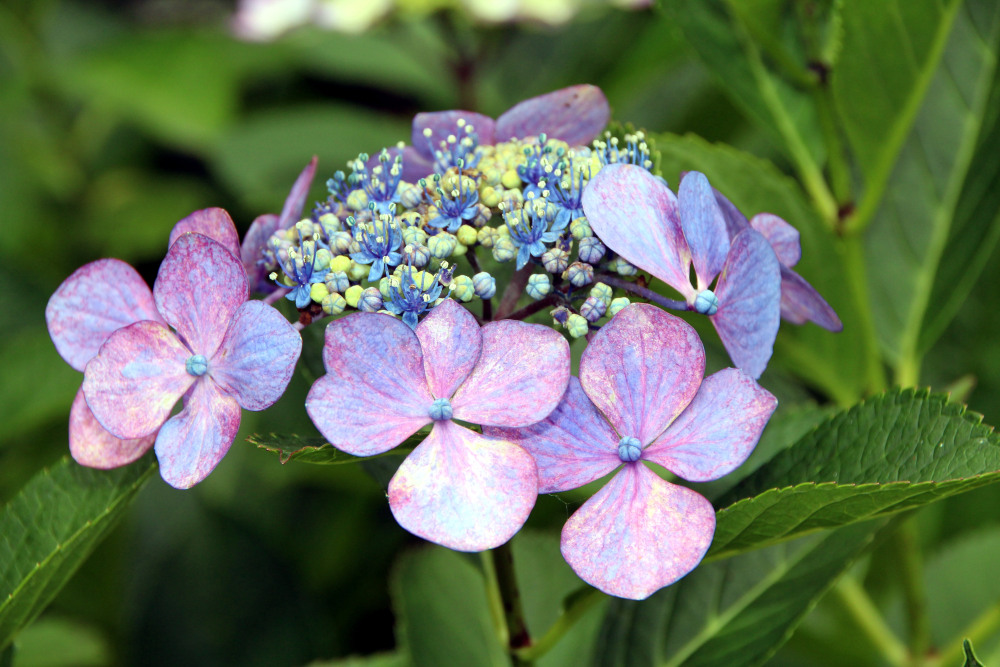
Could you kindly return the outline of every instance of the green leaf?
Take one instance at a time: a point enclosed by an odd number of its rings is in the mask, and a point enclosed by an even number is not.
[[[149,454],[140,461],[108,472],[85,468],[67,459],[34,477],[4,508],[0,516],[0,649],[7,647],[19,630],[29,623],[46,607],[99,542],[116,524],[131,501],[156,468]]]
[[[438,667],[442,665],[457,665],[510,667],[510,661],[496,634],[488,606],[484,579],[468,557],[441,547],[428,546],[405,554],[400,560],[393,574],[390,585],[397,622],[397,645],[410,656],[413,667]]]
[[[409,667],[410,664],[405,655],[395,652],[364,656],[354,656],[346,658],[327,661],[316,661],[311,663],[306,667]]]
[[[47,615],[24,629],[17,637],[17,667],[62,667],[66,665],[77,667],[102,667],[112,663],[112,652],[105,637],[95,628],[76,621]]]
[[[974,653],[972,645],[970,641],[967,639],[963,641],[963,650],[965,654],[965,658],[964,667],[985,667],[978,660]]]
[[[941,395],[930,395],[925,391],[903,390],[872,398],[830,419],[750,476],[716,504],[725,507],[717,512],[717,528],[709,558],[718,558],[818,530],[832,528],[909,509],[1000,480],[1000,437],[976,415]]]
[[[248,442],[264,450],[278,455],[280,463],[285,464],[292,460],[305,463],[329,465],[360,463],[382,457],[405,457],[426,437],[430,429],[426,428],[411,436],[398,446],[384,453],[366,457],[353,456],[337,449],[321,437],[304,437],[292,434],[279,435],[274,433],[263,435],[255,434],[247,438]]]
[[[677,583],[640,602],[614,600],[610,603],[592,664],[631,667],[719,666],[738,667],[762,664],[784,643],[797,623],[871,542],[879,524],[868,523],[847,527],[824,536],[812,536],[737,556],[722,562],[703,564]]]

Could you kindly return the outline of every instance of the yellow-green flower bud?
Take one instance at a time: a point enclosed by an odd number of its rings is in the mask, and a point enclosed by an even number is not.
[[[329,268],[332,258],[330,251],[324,248],[321,248],[316,251],[314,269],[320,271]]]
[[[451,291],[450,296],[455,299],[461,302],[470,302],[475,295],[474,287],[472,278],[465,275],[458,275],[453,278],[451,284]]]
[[[348,276],[352,282],[358,282],[367,277],[371,268],[366,265],[357,263],[352,260],[347,272]]]
[[[573,338],[579,338],[585,336],[589,330],[589,324],[587,320],[579,314],[571,313],[568,317],[565,325],[568,333]]]
[[[466,246],[472,245],[476,243],[478,234],[476,228],[467,224],[463,224],[458,228],[456,235],[458,242]]]
[[[593,233],[588,220],[584,217],[580,217],[570,222],[570,233],[578,241],[593,235]]]
[[[486,226],[478,230],[477,235],[478,244],[486,248],[492,248],[495,240],[498,236],[498,232],[496,228]]]
[[[499,235],[493,243],[492,251],[493,257],[499,262],[507,262],[512,260],[518,255],[518,250],[511,239],[509,235]]]
[[[628,277],[634,275],[638,272],[636,267],[620,257],[618,257],[608,264],[610,268],[620,275]]]
[[[526,287],[526,293],[533,299],[538,300],[544,297],[550,293],[552,287],[549,275],[545,274],[532,274],[529,278]]]
[[[612,318],[615,315],[621,310],[630,304],[630,300],[626,297],[617,297],[619,298],[612,299],[608,308],[607,313]]]
[[[368,206],[369,200],[367,195],[364,190],[360,189],[351,192],[348,196],[346,204],[348,209],[358,212],[366,210]]]
[[[359,285],[353,285],[348,288],[344,294],[345,299],[348,305],[353,308],[358,308],[358,304],[363,292],[363,288]]]
[[[326,212],[319,217],[319,223],[328,237],[334,233],[342,230],[342,226],[338,217],[332,213]]]
[[[379,280],[378,286],[378,290],[384,301],[390,299],[390,287],[392,283],[393,278],[388,277],[384,277]]]
[[[428,236],[426,232],[420,227],[413,226],[411,227],[403,227],[402,234],[404,245],[425,246]]]
[[[322,303],[324,298],[330,294],[329,290],[324,283],[313,283],[310,288],[310,296],[311,300],[317,303]]]
[[[521,179],[516,170],[514,169],[509,169],[501,176],[501,183],[505,189],[510,189],[519,188],[521,185]]]
[[[590,290],[589,295],[599,299],[604,302],[606,306],[609,304],[612,298],[613,290],[610,286],[600,282],[598,282]]]
[[[329,263],[329,269],[333,272],[339,272],[346,273],[351,269],[352,261],[348,255],[339,255],[332,258]]]
[[[465,244],[458,243],[452,253],[451,257],[457,257],[464,256],[468,250],[468,246],[464,245]]]
[[[487,185],[480,190],[480,202],[490,208],[496,208],[501,200],[501,194],[494,187]]]
[[[430,252],[431,256],[437,259],[445,259],[451,256],[458,242],[455,236],[446,232],[439,232],[438,234],[428,237],[427,246]]]
[[[541,260],[546,271],[553,274],[560,274],[567,269],[569,262],[569,256],[568,252],[559,248],[551,248],[542,254]]]
[[[347,305],[347,303],[343,296],[337,293],[329,293],[322,301],[322,307],[324,312],[328,315],[336,315],[342,313]]]

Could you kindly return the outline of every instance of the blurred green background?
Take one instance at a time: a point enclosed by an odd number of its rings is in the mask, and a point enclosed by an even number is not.
[[[105,256],[132,262],[151,284],[173,223],[196,208],[223,206],[243,233],[258,214],[279,211],[293,179],[314,153],[320,164],[312,199],[323,199],[325,178],[355,155],[408,139],[414,112],[472,106],[494,117],[521,99],[576,83],[589,82],[605,90],[615,118],[655,132],[689,133],[738,148],[792,170],[769,130],[754,122],[697,56],[667,13],[589,8],[563,27],[534,24],[476,26],[462,13],[402,12],[358,36],[305,28],[267,45],[237,41],[226,29],[233,3],[192,0],[136,0],[130,1],[8,0],[0,6],[0,471],[0,497],[6,502],[35,472],[65,456],[68,408],[82,378],[58,357],[45,330],[44,309],[49,295],[77,266]],[[174,491],[157,479],[144,490],[125,522],[96,552],[42,618],[22,634],[19,665],[305,665],[312,660],[389,650],[395,643],[388,579],[397,555],[420,542],[395,526],[377,478],[353,468],[279,464],[276,458],[244,442],[254,432],[313,434],[302,404],[311,379],[299,374],[280,403],[262,415],[245,412],[242,433],[216,472],[191,492]],[[995,252],[982,277],[925,361],[920,384],[957,390],[990,424],[1000,422],[1000,314],[995,306],[1000,267]],[[1000,492],[988,488],[935,506],[919,515],[929,560],[954,558],[948,538],[999,528]],[[821,608],[777,659],[780,664],[812,664],[823,646],[838,664],[833,620]],[[779,359],[762,382],[790,402],[825,403],[829,397],[796,384]],[[568,511],[558,499],[541,498],[534,526],[557,527]],[[871,575],[876,598],[892,609],[895,594]],[[314,326],[306,343],[316,346],[321,332]]]

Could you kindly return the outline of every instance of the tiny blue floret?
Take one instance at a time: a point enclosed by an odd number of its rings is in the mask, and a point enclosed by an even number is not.
[[[444,398],[436,398],[429,409],[428,415],[432,420],[439,421],[450,420],[453,416],[453,409],[448,399]]]
[[[719,301],[716,295],[710,290],[704,290],[696,296],[694,304],[694,310],[699,313],[711,316],[715,314],[718,310],[719,305]]]
[[[193,355],[188,358],[185,365],[187,373],[193,376],[198,377],[204,376],[208,370],[208,361],[204,355],[197,354],[199,355]]]
[[[618,448],[618,454],[621,461],[627,463],[638,461],[641,456],[642,449],[639,440],[632,436],[626,436],[621,438]]]

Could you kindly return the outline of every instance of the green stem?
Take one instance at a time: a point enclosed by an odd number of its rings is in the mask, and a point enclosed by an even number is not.
[[[833,597],[849,614],[857,626],[873,647],[877,649],[881,656],[894,667],[903,667],[907,664],[908,652],[906,647],[891,630],[865,591],[852,576],[846,574],[832,590]]]
[[[827,152],[827,162],[833,194],[838,206],[838,216],[843,216],[853,204],[853,195],[850,171],[843,143],[836,122],[834,102],[828,81],[822,81],[814,88],[813,95],[814,104],[817,110]]]
[[[913,517],[902,523],[892,537],[896,554],[896,560],[900,565],[909,631],[909,646],[911,658],[910,665],[914,667],[924,667],[931,641],[929,619],[927,611],[927,599],[923,576],[922,556]]]
[[[562,638],[573,625],[592,608],[606,598],[598,589],[590,588],[575,598],[573,602],[538,641],[525,648],[519,650],[515,653],[522,659],[530,661],[536,660],[548,653]]]
[[[519,588],[515,576],[513,553],[509,542],[493,550],[493,560],[498,588],[502,602],[508,637],[507,645],[511,653],[514,667],[526,667],[532,664],[531,660],[522,659],[516,651],[530,646],[531,642],[524,616]]]
[[[503,602],[498,583],[496,570],[492,551],[487,550],[481,553],[481,558],[484,575],[486,582],[486,593],[491,617],[496,635],[501,645],[508,645],[509,635],[504,613]]]
[[[936,659],[927,663],[927,667],[950,667],[961,664],[964,657],[963,640],[968,638],[974,646],[978,646],[995,634],[1000,627],[1000,602],[997,602],[978,617],[966,628],[962,630],[952,642],[940,653]],[[983,664],[990,665],[994,663],[987,662]]]
[[[867,283],[867,269],[865,263],[863,241],[860,235],[851,234],[841,239],[838,246],[840,252],[849,294],[854,302],[856,312],[860,318],[858,323],[862,332],[864,349],[859,352],[865,357],[866,384],[869,393],[877,393],[887,389],[887,380],[882,363],[879,344],[875,328]]]

